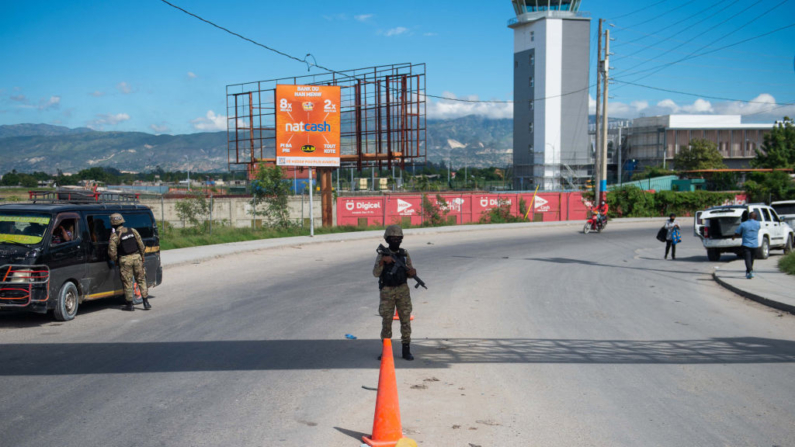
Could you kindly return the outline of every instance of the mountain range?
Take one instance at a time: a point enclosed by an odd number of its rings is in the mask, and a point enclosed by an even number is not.
[[[66,173],[73,173],[85,168],[106,166],[129,172],[140,172],[154,169],[158,166],[165,170],[197,171],[202,172],[227,170],[227,135],[225,131],[174,135],[157,135],[141,132],[97,131],[86,128],[70,128],[45,124],[0,125],[0,174],[15,169],[20,172],[42,171],[55,174],[58,169]],[[456,120],[427,120],[427,159],[434,162],[452,160],[454,166],[466,165],[475,167],[504,166],[510,163],[512,147],[512,119],[489,119],[478,116],[465,116]]]

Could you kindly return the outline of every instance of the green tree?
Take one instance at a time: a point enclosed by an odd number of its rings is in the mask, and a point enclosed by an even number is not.
[[[253,212],[257,215],[263,216],[266,222],[267,226],[274,228],[286,228],[293,225],[289,218],[288,199],[290,191],[289,182],[284,181],[282,169],[278,166],[269,166],[261,165],[251,185],[255,206]],[[263,204],[265,208],[257,212],[257,206]]]
[[[746,193],[748,202],[762,202],[782,200],[790,200],[795,199],[795,184],[790,177],[788,173],[781,171],[774,171],[776,172],[752,173],[744,185],[744,189]]]
[[[178,217],[185,223],[190,223],[194,230],[202,233],[204,229],[204,222],[208,217],[210,210],[210,205],[206,198],[202,195],[196,195],[196,196],[177,201],[175,205],[175,209]]]
[[[674,157],[674,162],[677,170],[681,171],[692,170],[715,169],[725,169],[726,167],[723,161],[723,157],[718,151],[715,143],[705,139],[695,139],[690,142],[689,148],[679,150],[681,151]]]
[[[791,168],[795,167],[795,126],[791,117],[785,117],[782,121],[776,123],[770,133],[764,135],[763,143],[755,158],[751,161],[751,165],[756,168],[765,168],[769,169],[782,168]]]

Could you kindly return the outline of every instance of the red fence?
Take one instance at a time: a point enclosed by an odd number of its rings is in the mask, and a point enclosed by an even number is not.
[[[337,225],[365,225],[380,226],[396,223],[403,224],[420,225],[424,222],[421,211],[422,195],[391,195],[372,197],[340,197],[337,201]],[[522,198],[529,207],[533,199],[533,193],[510,194],[463,193],[457,194],[439,194],[448,204],[442,210],[447,212],[447,217],[451,224],[461,224],[477,222],[494,207],[510,205],[511,214],[519,216],[519,203]],[[527,220],[545,221],[585,220],[588,206],[584,203],[580,191],[566,193],[541,193],[537,194],[533,208]],[[437,204],[436,194],[427,194],[428,201]]]

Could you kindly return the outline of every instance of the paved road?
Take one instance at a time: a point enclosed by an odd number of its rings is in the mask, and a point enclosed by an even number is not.
[[[740,298],[713,283],[704,251],[687,230],[677,261],[662,261],[663,245],[653,239],[659,224],[612,224],[602,234],[581,235],[576,227],[563,227],[424,235],[407,238],[405,243],[430,290],[414,292],[414,363],[396,359],[404,431],[424,446],[685,446],[795,446],[795,318]],[[0,315],[0,446],[359,446],[359,436],[371,430],[375,396],[378,373],[379,334],[375,280],[370,276],[376,239],[268,250],[166,270],[166,283],[155,290],[154,311],[129,314],[106,302],[85,305],[75,321],[63,325],[35,315]],[[345,340],[346,332],[360,339]]]

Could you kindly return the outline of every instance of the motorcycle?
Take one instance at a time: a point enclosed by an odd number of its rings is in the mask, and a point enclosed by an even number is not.
[[[593,212],[589,218],[586,222],[583,228],[583,233],[587,234],[592,231],[601,232],[605,228],[607,223],[607,219],[601,220],[598,213]]]

